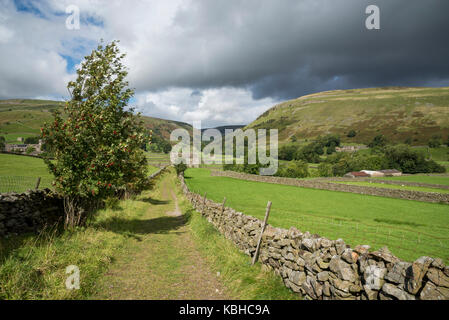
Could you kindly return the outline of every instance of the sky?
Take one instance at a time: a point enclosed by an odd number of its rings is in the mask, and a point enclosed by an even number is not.
[[[125,63],[129,69],[128,81],[136,93],[132,105],[145,115],[187,122],[202,120],[203,127],[248,123],[279,102],[316,92],[328,90],[388,86],[449,86],[449,1],[443,0],[212,0],[119,1],[115,0],[46,0],[38,1],[16,0],[0,0],[0,99],[19,98],[68,99],[67,82],[73,79],[80,61],[96,47],[101,39],[105,41],[120,40],[120,50],[127,54]],[[379,7],[380,29],[369,30],[364,23],[369,15],[365,10],[370,4]],[[66,21],[74,11],[65,12],[71,4],[79,9],[79,29],[67,28]]]

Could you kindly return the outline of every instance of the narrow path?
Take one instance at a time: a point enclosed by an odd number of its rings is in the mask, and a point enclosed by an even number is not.
[[[107,273],[101,280],[99,293],[91,298],[98,299],[190,299],[196,300],[215,299],[224,299],[228,297],[216,274],[212,273],[210,269],[195,247],[189,228],[186,224],[186,220],[179,206],[176,194],[175,175],[171,172],[163,175],[154,190],[140,200],[148,203],[148,210],[144,216],[135,218],[133,231],[125,248],[126,253],[119,257]]]

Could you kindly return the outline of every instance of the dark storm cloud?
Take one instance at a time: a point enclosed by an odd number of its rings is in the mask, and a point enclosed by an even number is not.
[[[333,0],[255,1],[204,1],[195,1],[177,12],[173,20],[172,30],[177,30],[160,43],[164,56],[153,55],[153,63],[146,66],[153,76],[145,79],[143,73],[138,78],[138,88],[162,89],[169,86],[197,88],[208,88],[229,86],[250,88],[255,98],[269,97],[283,99],[296,97],[306,93],[330,89],[392,85],[449,85],[449,44],[447,35],[449,31],[449,0],[353,0],[337,1]],[[366,30],[365,23],[367,16],[365,10],[368,5],[376,5],[380,7],[381,30]]]

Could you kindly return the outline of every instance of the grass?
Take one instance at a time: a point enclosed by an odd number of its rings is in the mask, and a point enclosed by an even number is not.
[[[300,298],[286,288],[281,279],[272,272],[265,270],[259,262],[253,266],[251,264],[251,258],[238,250],[235,245],[225,238],[204,218],[198,213],[189,208],[190,216],[189,225],[200,252],[205,256],[211,265],[214,271],[220,272],[221,278],[225,285],[233,296],[246,300],[292,300]],[[191,208],[190,204],[184,202],[184,206]]]
[[[394,185],[382,183],[362,182],[348,182],[334,181],[335,183],[339,183],[359,186],[374,187],[392,189],[408,190],[413,191],[431,192],[438,193],[449,193],[449,189],[442,189],[426,187],[422,187]]]
[[[146,204],[130,200],[120,203],[125,210],[121,211],[111,208],[99,211],[96,221],[85,228],[80,228],[72,232],[60,232],[55,228],[47,230],[36,236],[31,234],[13,237],[6,239],[0,239],[0,299],[85,299],[95,292],[97,281],[106,271],[117,256],[123,253],[122,249],[128,238],[127,234],[116,233],[107,228],[98,227],[104,222],[119,216],[123,219],[130,219],[143,213],[146,209]],[[66,276],[65,271],[68,265],[77,265],[80,270],[80,290],[66,290],[65,285]]]
[[[38,235],[30,234],[0,239],[0,299],[189,299],[204,299],[207,285],[215,293],[214,275],[218,270],[221,274],[219,278],[228,298],[243,299],[297,299],[297,296],[284,287],[280,279],[271,272],[264,271],[260,264],[251,267],[249,257],[239,251],[192,208],[175,184],[176,178],[173,169],[161,177],[154,190],[145,192],[134,200],[119,201],[109,200],[106,209],[100,210],[89,224],[72,232],[60,231],[56,228],[49,228]],[[67,290],[64,283],[68,276],[65,272],[68,265],[77,265],[80,270],[80,290]],[[176,217],[167,215],[167,210],[174,210],[174,204],[169,190],[173,190],[180,200],[179,208],[186,216]]]
[[[296,227],[300,230],[319,234],[331,239],[341,238],[353,246],[360,244],[368,244],[374,249],[387,245],[399,258],[411,261],[421,256],[426,255],[443,258],[447,263],[449,259],[449,205],[404,200],[339,192],[302,188],[297,187],[239,180],[225,177],[211,177],[208,169],[187,169],[186,174],[186,182],[193,191],[203,194],[207,191],[207,197],[217,202],[221,202],[226,196],[228,206],[263,220],[266,205],[269,200],[273,202],[269,223],[274,226],[285,228]]]
[[[435,184],[449,186],[449,176],[427,175],[421,175],[417,174],[419,175],[414,175],[395,177],[386,177],[376,178],[374,179],[385,180],[397,181],[412,182],[420,183]]]
[[[11,99],[9,100],[0,100],[0,135],[6,138],[7,143],[17,143],[17,138],[21,137],[25,138],[33,136],[38,136],[41,128],[45,122],[49,122],[53,119],[51,111],[56,110],[62,111],[65,102],[58,101],[25,99]],[[162,135],[164,139],[169,140],[172,131],[179,128],[183,128],[191,132],[191,125],[182,122],[167,120],[144,116],[141,117],[145,127],[152,130],[156,133]]]
[[[34,189],[37,181],[37,177],[41,177],[40,188],[50,188],[52,187],[51,183],[53,179],[52,174],[48,171],[47,167],[42,159],[32,157],[7,154],[0,154],[0,193],[5,192],[23,192],[30,189]]]
[[[247,128],[279,129],[279,144],[287,143],[293,135],[299,140],[315,138],[330,133],[339,134],[345,144],[350,143],[354,144],[359,143],[365,144],[378,134],[384,134],[391,142],[402,143],[411,137],[413,145],[426,145],[432,136],[439,133],[445,140],[449,133],[449,87],[444,88],[374,88],[347,90],[338,90],[316,93],[280,103],[266,112],[250,124]],[[348,138],[347,134],[350,130],[355,130],[358,134],[353,138]],[[447,160],[447,156],[443,161]]]

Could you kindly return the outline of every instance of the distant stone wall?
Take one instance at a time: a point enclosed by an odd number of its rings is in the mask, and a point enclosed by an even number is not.
[[[27,232],[39,231],[46,225],[51,225],[62,219],[63,213],[63,200],[48,189],[43,190],[37,190],[29,191],[20,194],[16,193],[8,193],[0,194],[0,237],[11,235],[15,235]]]
[[[324,181],[334,181],[353,182],[357,182],[359,181],[364,182],[368,182],[380,184],[397,185],[415,187],[421,187],[434,188],[445,189],[449,190],[449,186],[436,184],[422,183],[405,181],[385,180],[381,179],[361,178],[347,178],[335,177],[333,178],[324,178],[319,180]]]
[[[358,246],[352,249],[342,240],[330,240],[307,232],[303,233],[292,226],[289,230],[267,226],[262,239],[259,261],[280,276],[287,287],[309,299],[324,300],[428,300],[449,300],[449,269],[440,258],[421,257],[412,263],[401,261],[385,248],[369,253],[369,246]],[[183,191],[195,209],[199,212],[221,233],[247,255],[253,256],[257,245],[257,240],[263,221],[228,208],[222,208],[222,204],[208,200],[197,194],[190,192],[181,175],[180,178]]]
[[[377,196],[396,198],[410,200],[414,200],[426,202],[441,203],[449,204],[449,194],[427,192],[407,190],[374,187],[351,185],[346,184],[325,182],[319,179],[313,179],[309,180],[290,178],[246,174],[232,171],[221,171],[211,170],[211,176],[218,176],[234,178],[245,180],[287,185],[310,188],[325,190],[345,192]],[[358,181],[353,179],[349,181]]]

